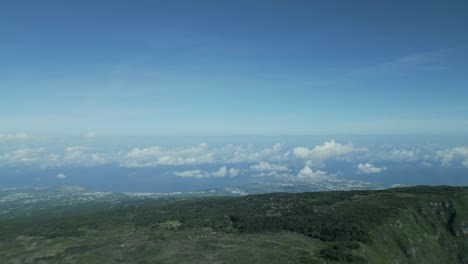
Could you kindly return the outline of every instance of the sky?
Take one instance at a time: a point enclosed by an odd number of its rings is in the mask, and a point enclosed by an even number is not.
[[[368,181],[383,184],[429,184],[468,185],[468,15],[467,1],[214,1],[7,1],[0,1],[0,187],[16,187],[78,185],[97,190],[116,191],[167,191],[196,190],[266,181],[304,180],[315,183],[335,179]]]
[[[347,134],[468,134],[468,35],[466,30],[468,5],[466,1],[171,1],[10,1],[0,2],[0,134],[24,133],[43,135],[79,135],[86,134],[139,136],[164,135],[308,135]]]

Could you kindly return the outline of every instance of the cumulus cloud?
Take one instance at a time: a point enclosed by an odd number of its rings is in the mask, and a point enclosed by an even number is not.
[[[129,152],[125,156],[121,161],[121,166],[126,167],[154,167],[162,165],[188,165],[199,164],[214,163],[215,159],[215,153],[207,148],[206,144],[202,143],[195,147],[167,149],[157,146],[146,148],[134,148]]]
[[[305,165],[304,168],[299,171],[297,175],[297,178],[301,179],[306,180],[320,181],[329,178],[329,176],[327,172],[319,170],[314,171],[307,165]]]
[[[365,163],[365,164],[360,163],[358,166],[358,173],[369,174],[374,174],[379,173],[384,170],[386,169],[384,168],[380,168],[376,167],[373,165],[369,163]]]
[[[252,145],[244,146],[231,144],[221,148],[210,148],[205,142],[194,147],[176,148],[171,148],[165,149],[161,147],[157,146],[146,148],[135,148],[128,152],[121,161],[121,166],[126,167],[154,167],[162,165],[188,165],[225,163],[223,164],[258,162],[262,160],[279,161],[286,158],[281,151],[282,145],[277,143],[271,147],[256,148]]]
[[[18,141],[31,139],[31,138],[28,134],[24,133],[8,134],[1,134],[0,132],[0,141]]]
[[[418,155],[418,151],[413,150],[399,149],[401,150],[394,149],[387,158],[388,160],[403,161],[412,161],[417,160],[419,159]]]
[[[179,172],[174,172],[174,175],[180,177],[205,177],[205,172],[200,170],[189,170],[185,171]]]
[[[101,153],[89,152],[84,146],[71,146],[65,148],[62,153],[52,153],[47,151],[44,147],[36,148],[32,148],[24,147],[0,154],[0,166],[17,166],[26,165],[37,166],[43,168],[70,166],[93,166],[103,164],[117,163],[117,155],[109,153],[105,154]]]
[[[422,161],[420,165],[425,168],[429,168],[433,167],[433,163],[425,161]]]
[[[64,174],[60,173],[56,175],[56,178],[59,179],[65,179],[66,177]]]
[[[92,166],[103,164],[111,163],[116,162],[111,158],[106,157],[111,155],[101,153],[97,153],[89,152],[87,148],[83,146],[70,146],[65,148],[63,156],[56,156],[57,160],[56,164],[60,166],[69,165]]]
[[[84,152],[85,148],[86,147],[80,146],[70,146],[65,148],[65,155],[64,153],[65,159],[72,160],[80,160],[84,158],[85,156]]]
[[[282,144],[275,144],[271,147],[259,148],[255,148],[252,144],[245,147],[241,145],[234,145],[230,144],[220,150],[219,153],[225,163],[241,163],[258,162],[263,160],[278,161],[284,160],[287,156],[283,155],[282,150]]]
[[[13,151],[7,152],[0,156],[0,160],[2,160],[8,163],[28,162],[32,162],[41,160],[45,153],[45,149],[41,147],[42,148],[22,148]]]
[[[217,177],[224,177],[226,176],[228,171],[226,167],[227,166],[225,166],[221,167],[218,171],[212,173],[212,176]]]
[[[468,147],[456,147],[454,148],[445,150],[437,151],[436,154],[436,159],[440,161],[443,166],[449,166],[453,163],[456,162],[460,162],[462,166],[467,167],[468,161]]]
[[[282,144],[276,144],[272,146],[260,147],[256,147],[252,145],[227,145],[223,147],[214,148],[205,143],[203,143],[193,146],[170,148],[165,148],[158,146],[140,148],[138,147],[125,151],[95,152],[90,147],[80,146],[69,146],[65,148],[62,153],[57,153],[46,152],[44,148],[36,149],[32,149],[24,148],[0,154],[0,167],[6,163],[20,163],[28,161],[32,164],[42,167],[81,166],[93,166],[105,164],[116,164],[122,167],[133,168],[156,167],[166,165],[174,166],[185,165],[220,164],[251,163],[263,161],[274,162],[286,161],[289,157],[287,152],[282,151]],[[232,175],[240,172],[233,170]],[[31,161],[37,160],[36,164]],[[260,164],[261,167],[266,164]]]
[[[218,169],[219,170],[213,171],[194,170],[190,170],[179,172],[174,172],[174,175],[180,177],[193,177],[197,178],[214,177],[225,177],[229,175],[229,176],[234,177],[239,174],[240,170],[239,169],[231,168],[228,170],[226,166],[223,166]]]
[[[447,166],[452,165],[468,167],[468,147],[458,147],[438,150],[432,149],[423,151],[417,148],[409,149],[378,149],[374,152],[368,152],[366,148],[357,148],[350,143],[341,144],[331,140],[312,148],[300,147],[286,149],[282,144],[275,144],[267,146],[243,145],[229,145],[214,147],[205,143],[189,146],[166,148],[158,146],[140,147],[117,151],[96,152],[92,145],[86,146],[75,145],[51,152],[42,147],[28,147],[22,146],[15,150],[8,145],[8,149],[0,152],[0,167],[23,166],[35,166],[43,168],[56,168],[68,166],[83,166],[114,165],[129,168],[137,168],[167,166],[190,166],[195,170],[178,172],[180,177],[233,177],[246,172],[253,176],[262,176],[282,177],[298,175],[290,170],[298,165],[316,169],[325,167],[325,160],[334,158],[344,162],[351,162],[362,166],[357,168],[359,173],[377,173],[378,168],[369,166],[378,161],[418,161],[417,166],[425,167],[442,165]],[[214,166],[218,164],[224,164],[219,170],[209,172],[201,170],[196,166],[207,165]],[[242,166],[247,168],[245,171],[238,169],[236,164],[243,164]],[[306,170],[300,176],[305,176]],[[319,174],[320,170],[312,172]]]
[[[287,171],[288,169],[286,166],[271,164],[270,163],[261,161],[259,164],[250,166],[250,169],[254,171]]]
[[[240,169],[232,168],[230,168],[229,171],[229,176],[233,177],[237,176],[240,172]]]
[[[253,174],[251,175],[254,177],[271,177],[284,178],[291,177],[295,176],[287,172],[277,171],[261,171],[261,172]]]
[[[354,147],[351,143],[345,144],[345,145],[337,143],[333,140],[327,141],[322,144],[317,146],[312,149],[305,147],[297,147],[293,149],[293,153],[296,158],[307,159],[309,160],[314,159],[318,159],[323,160],[352,153],[357,152],[364,152],[368,150],[365,148],[358,148]]]

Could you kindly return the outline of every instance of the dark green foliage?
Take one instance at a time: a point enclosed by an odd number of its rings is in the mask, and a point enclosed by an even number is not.
[[[286,231],[297,233],[323,241],[324,246],[317,252],[318,256],[301,255],[298,263],[320,263],[319,259],[340,263],[348,262],[359,263],[367,263],[361,252],[362,246],[375,244],[370,233],[382,226],[395,225],[401,218],[402,212],[414,212],[418,215],[411,218],[430,229],[443,229],[454,238],[460,259],[466,258],[463,252],[466,247],[462,229],[467,220],[466,205],[468,187],[421,187],[403,188],[375,191],[350,191],[305,193],[293,194],[279,193],[241,197],[227,197],[130,200],[115,208],[86,206],[49,214],[38,212],[29,217],[23,217],[0,221],[0,241],[14,241],[20,234],[43,239],[85,239],[89,230],[97,233],[115,229],[130,228],[126,233],[145,228],[148,241],[156,244],[171,240],[168,232],[191,233],[201,230],[206,233],[236,235]],[[39,260],[45,262],[55,262],[63,257],[85,254],[93,248],[89,245],[77,245],[66,248],[60,255],[42,256]],[[408,238],[394,241],[401,252],[408,252]],[[125,239],[119,236],[108,244],[117,247],[123,246]],[[122,261],[130,261],[134,257],[138,257],[138,253],[133,253],[137,255],[115,256]],[[147,245],[136,245],[138,252],[145,252]],[[215,245],[205,246],[205,250],[216,251]]]
[[[359,263],[367,263],[367,261],[361,256],[354,254],[353,251],[359,248],[359,244],[355,243],[347,242],[343,242],[341,243],[334,243],[328,246],[320,251],[320,256],[328,260],[334,261],[342,263],[346,262]]]

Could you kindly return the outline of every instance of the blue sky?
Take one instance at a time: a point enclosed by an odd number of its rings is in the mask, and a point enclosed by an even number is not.
[[[386,184],[468,184],[468,31],[468,1],[54,1],[6,1],[0,2],[0,187],[78,185],[98,190],[125,191],[166,191],[202,189],[264,181],[311,181],[315,183],[338,179],[362,180]]]
[[[48,135],[81,135],[91,132],[101,135],[250,135],[325,134],[438,134],[468,133],[468,31],[467,1],[335,1],[1,1],[0,8],[0,132]]]

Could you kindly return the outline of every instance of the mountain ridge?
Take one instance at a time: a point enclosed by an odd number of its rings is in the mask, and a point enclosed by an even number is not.
[[[163,198],[139,197],[123,200],[119,203],[99,203],[71,206],[71,210],[62,210],[60,206],[7,218],[0,218],[3,227],[0,236],[0,257],[10,264],[21,258],[24,263],[79,263],[87,261],[98,261],[102,263],[142,263],[147,262],[176,263],[247,263],[344,263],[466,263],[468,230],[467,187],[433,186],[418,186],[379,190],[367,190],[258,194],[235,197],[173,197]],[[101,254],[118,250],[121,254]]]

